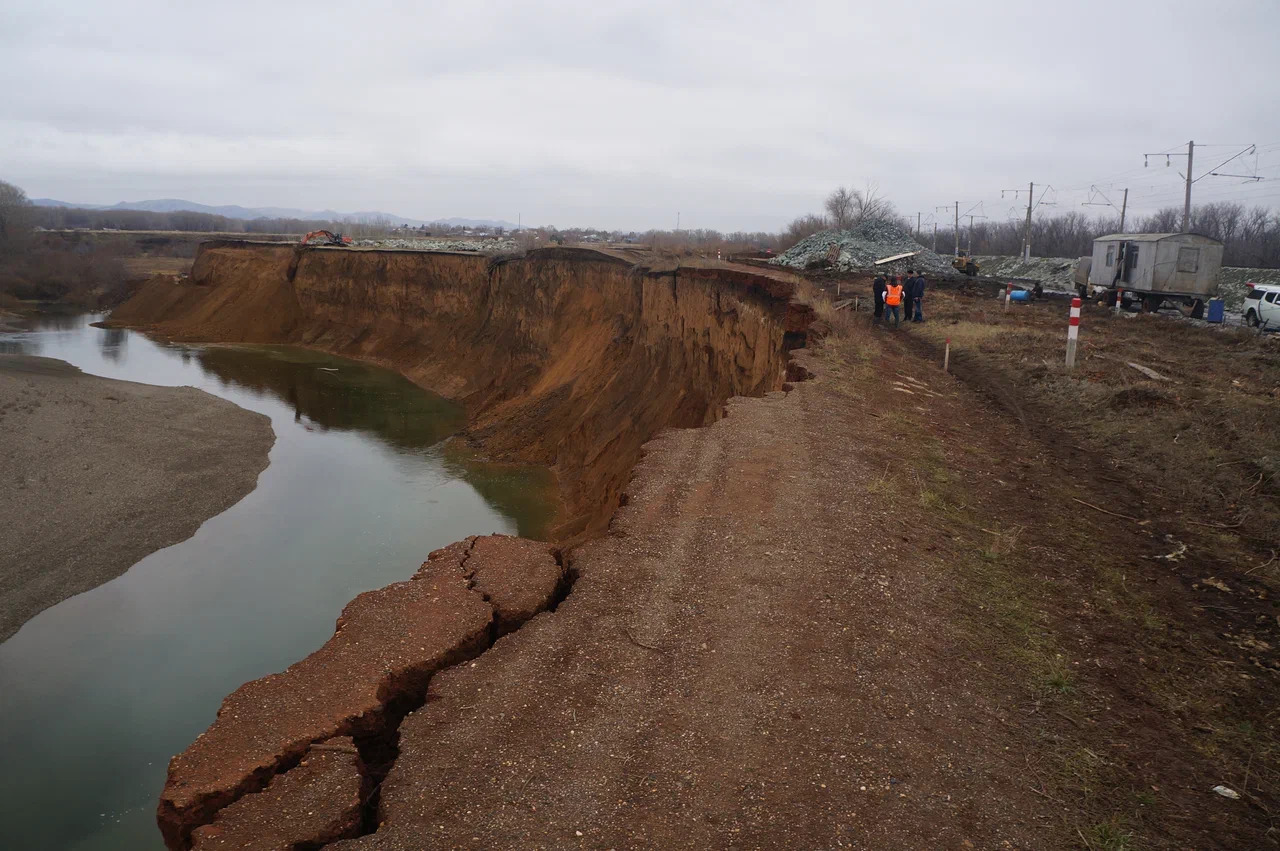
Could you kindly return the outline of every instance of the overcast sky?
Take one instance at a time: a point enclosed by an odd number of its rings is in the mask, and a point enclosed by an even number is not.
[[[0,0],[0,176],[35,196],[95,204],[171,196],[205,203],[387,211],[417,219],[456,216],[634,229],[684,227],[776,230],[798,214],[817,211],[830,187],[872,181],[909,216],[951,203],[998,220],[1018,212],[1001,188],[1053,185],[1038,215],[1080,209],[1094,183],[1118,204],[1125,185],[1138,212],[1181,202],[1183,158],[1143,160],[1142,153],[1184,149],[1187,139],[1219,146],[1196,150],[1196,175],[1252,142],[1260,148],[1224,170],[1268,177],[1257,184],[1210,176],[1196,184],[1197,197],[1280,205],[1280,3],[1275,0],[1002,2],[664,2],[273,3],[79,2]]]

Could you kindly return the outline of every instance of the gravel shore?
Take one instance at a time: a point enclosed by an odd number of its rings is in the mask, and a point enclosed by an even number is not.
[[[46,607],[117,577],[146,555],[190,537],[206,519],[224,511],[254,489],[275,438],[268,418],[190,387],[159,387],[86,375],[64,361],[21,355],[0,355],[0,530],[0,642]]]

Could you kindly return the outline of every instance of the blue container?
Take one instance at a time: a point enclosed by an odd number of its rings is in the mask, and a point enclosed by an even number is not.
[[[1011,301],[1016,302],[1027,302],[1031,301],[1031,292],[1027,290],[1013,290],[1010,296]]]
[[[1206,318],[1208,322],[1217,323],[1222,323],[1224,320],[1224,300],[1219,298],[1208,300],[1208,310]]]

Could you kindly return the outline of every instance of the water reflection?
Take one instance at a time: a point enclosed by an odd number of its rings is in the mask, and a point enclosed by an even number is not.
[[[295,422],[306,422],[317,429],[363,430],[398,448],[418,448],[435,444],[462,428],[466,421],[461,408],[439,397],[408,387],[400,375],[355,361],[336,361],[332,357],[301,349],[285,347],[209,347],[194,351],[202,368],[224,381],[279,397],[293,409]],[[380,404],[380,400],[393,396],[399,397],[399,404],[392,406]]]
[[[45,610],[0,646],[0,848],[159,849],[153,813],[167,762],[210,722],[223,696],[243,682],[283,668],[324,643],[342,606],[359,592],[409,577],[430,550],[470,534],[508,532],[539,536],[553,514],[550,473],[478,462],[439,443],[462,423],[462,411],[390,372],[356,362],[288,348],[168,346],[128,331],[89,327],[90,317],[46,317],[24,332],[0,336],[0,349],[61,358],[92,374],[162,385],[193,385],[270,417],[277,439],[256,489],[233,508],[207,521],[191,539],[148,556],[118,579]]]

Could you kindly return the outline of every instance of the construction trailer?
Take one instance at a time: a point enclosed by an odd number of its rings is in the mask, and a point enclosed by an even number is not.
[[[1082,258],[1077,280],[1087,275],[1088,288],[1093,295],[1106,294],[1112,302],[1118,296],[1127,300],[1139,300],[1144,310],[1154,311],[1167,301],[1189,306],[1194,317],[1202,315],[1205,301],[1216,294],[1224,244],[1212,238],[1193,233],[1165,233],[1161,234],[1111,234],[1094,239],[1092,258]]]

